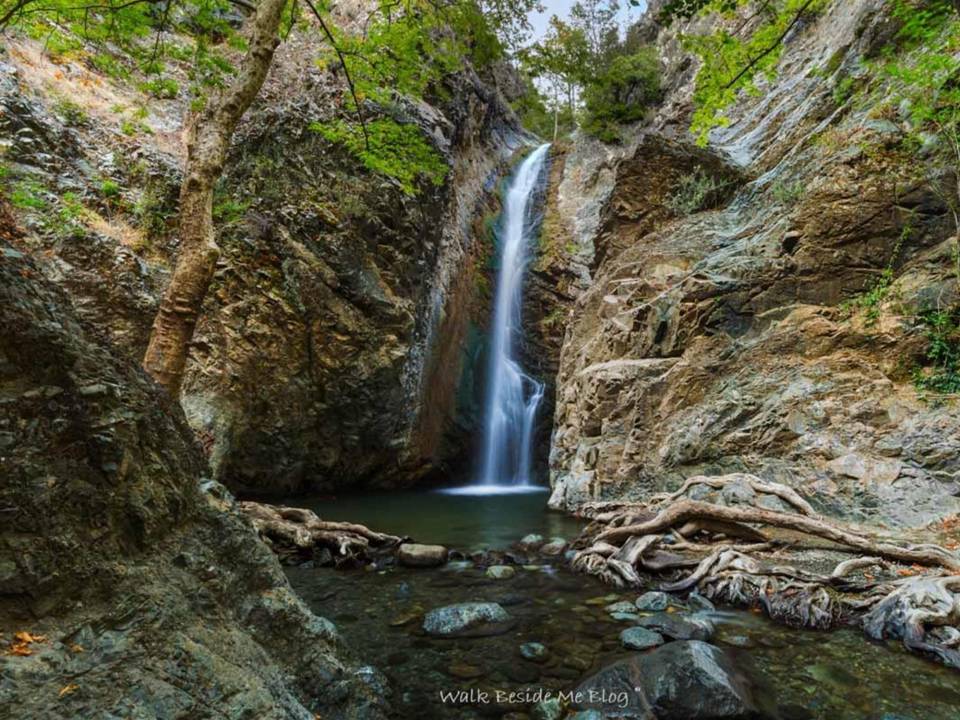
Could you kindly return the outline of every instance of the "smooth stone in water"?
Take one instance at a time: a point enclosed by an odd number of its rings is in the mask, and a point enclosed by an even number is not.
[[[643,611],[656,612],[665,610],[670,603],[670,598],[666,593],[658,591],[653,591],[642,594],[635,602],[636,609]]]
[[[560,720],[563,716],[563,708],[558,698],[549,698],[538,703],[533,710],[533,716],[534,720]]]
[[[706,620],[698,618],[686,618],[676,614],[662,613],[638,619],[637,625],[657,632],[666,637],[676,640],[697,640],[704,641],[709,639],[713,632],[714,628],[712,623]]]
[[[448,553],[447,548],[437,545],[424,545],[412,543],[403,543],[398,550],[398,559],[400,563],[409,567],[436,567],[446,563]]]
[[[512,617],[497,603],[462,603],[434,609],[427,613],[423,623],[423,629],[427,634],[440,637],[479,637],[501,634],[509,630],[513,624]]]
[[[515,569],[511,566],[499,565],[488,567],[485,573],[486,577],[497,580],[503,580],[512,578],[516,573]]]
[[[705,611],[712,612],[716,610],[714,603],[704,596],[697,592],[693,592],[688,596],[687,601],[690,607],[694,610]]]
[[[604,720],[604,716],[599,711],[590,709],[588,710],[579,711],[567,717],[567,720]]]
[[[474,679],[481,677],[485,674],[482,668],[461,662],[454,662],[449,666],[447,671],[449,675],[456,678],[465,680]]]
[[[523,658],[535,662],[543,662],[547,659],[548,652],[547,648],[543,644],[535,642],[529,642],[520,646],[520,653]]]
[[[644,650],[661,645],[665,642],[663,636],[656,632],[643,627],[633,627],[625,630],[620,634],[620,641],[625,648],[633,650]]]
[[[730,656],[719,648],[696,640],[669,643],[649,653],[638,654],[609,665],[579,685],[573,694],[575,710],[593,709],[612,717],[635,719],[655,717],[659,720],[740,720],[756,716],[757,710],[750,684],[738,673]]]
[[[567,543],[565,539],[556,537],[551,539],[550,542],[540,547],[541,554],[549,556],[557,556],[563,554],[567,547]]]
[[[621,622],[634,622],[640,619],[639,615],[635,613],[623,612],[615,612],[611,614],[611,618],[616,621]]]
[[[525,548],[534,548],[538,547],[544,543],[544,539],[542,535],[536,534],[528,534],[521,539],[519,544]]]
[[[608,613],[634,613],[636,609],[633,603],[626,601],[619,601],[606,606],[605,609]]]

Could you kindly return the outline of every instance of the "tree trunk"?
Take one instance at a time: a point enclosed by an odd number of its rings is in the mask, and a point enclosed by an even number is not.
[[[554,119],[553,140],[554,144],[557,140],[558,135],[559,119],[559,105],[557,92],[555,85],[554,90]]]
[[[232,138],[238,123],[261,89],[279,42],[279,28],[286,0],[260,0],[254,16],[247,21],[249,46],[235,79],[220,97],[210,103],[195,120],[189,130],[184,180],[181,187],[179,216],[180,248],[174,272],[155,319],[143,363],[145,370],[175,398],[179,396],[188,350],[206,293],[212,279],[219,252],[215,239],[212,214],[214,187],[221,175]]]

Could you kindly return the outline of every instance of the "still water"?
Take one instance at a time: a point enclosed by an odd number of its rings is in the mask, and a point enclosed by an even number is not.
[[[533,704],[451,703],[440,694],[458,690],[515,691],[568,690],[605,665],[628,656],[617,637],[630,624],[613,620],[604,607],[619,600],[635,600],[638,591],[616,592],[593,579],[566,571],[561,565],[538,564],[519,567],[512,578],[494,581],[467,561],[432,570],[415,570],[399,567],[346,571],[327,569],[289,568],[287,573],[294,587],[317,613],[335,622],[348,646],[365,662],[376,666],[389,679],[394,717],[413,720],[532,717]],[[957,720],[960,716],[960,674],[903,651],[896,643],[872,644],[855,628],[828,633],[790,630],[747,611],[721,610],[711,616],[718,629],[711,642],[733,654],[737,665],[752,680],[767,717],[790,720]],[[466,551],[490,547],[505,547],[529,532],[572,537],[579,527],[574,520],[544,510],[546,495],[462,497],[429,493],[396,493],[314,500],[308,504],[324,518],[359,521],[374,528]],[[499,601],[517,622],[511,631],[492,638],[438,639],[426,636],[421,628],[423,612],[443,605],[478,601]],[[547,661],[537,664],[521,657],[519,647],[533,641],[547,647]]]

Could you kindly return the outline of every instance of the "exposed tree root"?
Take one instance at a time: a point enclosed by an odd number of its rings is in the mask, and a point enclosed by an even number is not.
[[[901,638],[906,647],[960,668],[960,556],[938,545],[910,545],[819,517],[809,503],[790,488],[746,475],[690,478],[676,493],[655,496],[650,503],[608,503],[588,505],[583,512],[594,519],[576,543],[580,550],[572,561],[573,568],[618,586],[640,587],[651,573],[663,579],[661,589],[671,592],[699,591],[707,597],[732,604],[762,607],[772,618],[796,626],[824,629],[859,620],[869,636]],[[728,496],[738,504],[721,504],[686,498],[691,491],[701,493],[704,487],[721,493],[720,502]],[[790,531],[819,541],[816,545],[778,539],[773,531]],[[834,562],[832,570],[823,571],[823,557],[852,552],[867,554]],[[760,506],[764,496],[775,496],[783,510]]]
[[[311,510],[245,501],[239,503],[239,507],[252,521],[259,534],[270,543],[283,561],[312,559],[322,564],[332,563],[338,565],[366,562],[375,554],[391,551],[402,542],[402,538],[373,531],[363,525],[341,522],[324,521]]]

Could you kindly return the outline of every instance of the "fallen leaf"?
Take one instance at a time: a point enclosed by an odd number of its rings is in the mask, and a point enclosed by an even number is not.
[[[63,697],[71,694],[76,691],[79,687],[77,684],[71,683],[61,688],[58,694],[58,697]]]
[[[84,647],[78,644],[73,644],[71,645],[70,646],[70,650],[75,653],[80,653],[84,652]]]

